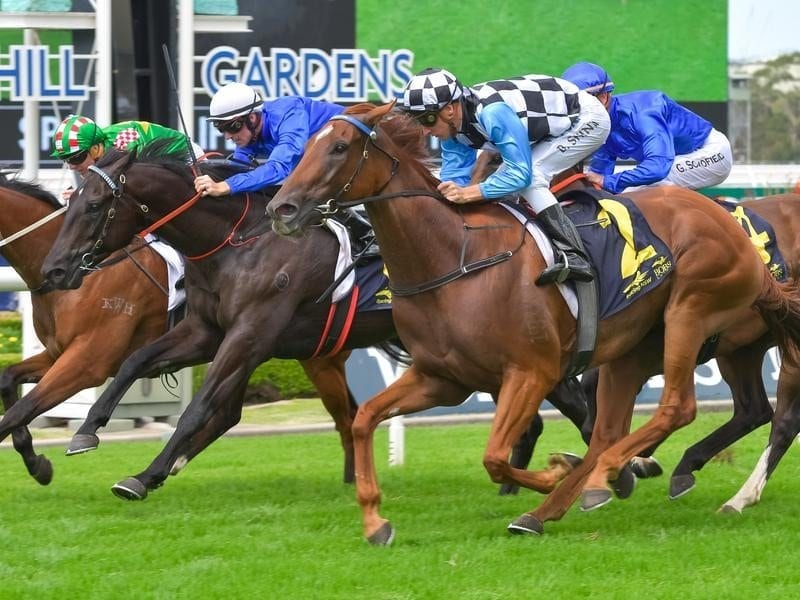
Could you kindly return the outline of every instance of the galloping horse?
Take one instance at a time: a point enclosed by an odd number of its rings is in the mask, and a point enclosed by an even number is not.
[[[694,363],[705,340],[718,335],[720,348],[742,346],[772,330],[783,348],[796,353],[792,340],[800,337],[800,301],[770,276],[742,229],[721,208],[693,191],[674,188],[648,190],[636,194],[635,204],[672,253],[672,269],[661,285],[599,324],[598,341],[591,365],[601,365],[596,422],[585,461],[574,468],[531,473],[509,466],[509,448],[538,409],[540,401],[567,370],[576,336],[574,319],[557,287],[532,284],[546,263],[542,253],[515,218],[495,203],[453,206],[442,201],[426,163],[421,128],[401,115],[386,119],[391,103],[357,115],[351,110],[332,120],[309,142],[303,159],[268,206],[276,231],[288,235],[299,234],[339,207],[363,201],[379,240],[393,287],[409,293],[393,297],[396,329],[415,362],[398,381],[360,407],[353,426],[355,448],[357,497],[362,509],[364,534],[372,544],[389,544],[394,537],[393,526],[379,514],[380,494],[374,466],[373,433],[378,423],[391,415],[410,413],[439,404],[459,404],[473,388],[498,393],[497,409],[483,463],[494,482],[514,483],[550,494],[536,511],[524,514],[508,526],[513,533],[542,533],[544,521],[560,519],[584,487],[584,505],[606,502],[607,485],[629,459],[691,421],[695,415]],[[636,372],[638,356],[663,327],[665,386],[658,409],[647,424],[627,436],[637,383],[632,386],[626,373]],[[419,136],[417,152],[395,139]],[[566,479],[555,487],[566,470]]]
[[[123,392],[139,377],[213,360],[202,386],[184,412],[168,444],[146,470],[113,486],[114,494],[127,499],[141,499],[239,420],[246,384],[255,367],[273,357],[301,359],[335,421],[345,452],[345,482],[353,479],[351,423],[357,409],[344,380],[344,362],[348,353],[339,350],[379,344],[396,336],[391,310],[358,311],[349,334],[329,358],[312,358],[329,321],[330,305],[316,302],[332,281],[339,248],[335,236],[319,228],[298,242],[274,234],[265,213],[266,198],[262,194],[200,199],[194,192],[193,176],[180,156],[163,156],[163,144],[155,142],[137,155],[108,151],[72,197],[66,220],[43,267],[49,281],[61,288],[80,287],[87,261],[93,265],[115,249],[124,246],[137,232],[158,222],[160,236],[187,257],[186,280],[188,307],[186,318],[173,329],[126,360],[114,380],[91,410],[70,447],[76,452],[97,447],[96,429],[105,423]],[[582,399],[572,398],[565,388],[562,399],[552,395],[550,399],[580,427],[586,414]],[[533,431],[538,422],[529,420]]]
[[[740,512],[744,507],[757,503],[768,479],[800,429],[800,407],[793,405],[800,397],[800,374],[789,364],[781,366],[777,396],[777,411],[773,412],[762,378],[762,365],[766,351],[773,343],[767,337],[727,355],[717,355],[717,361],[723,378],[731,388],[734,412],[729,420],[686,451],[672,472],[669,495],[673,500],[685,494],[695,486],[694,472],[699,471],[717,454],[760,426],[773,421],[769,443],[753,474],[736,495],[721,506],[722,511]],[[800,274],[800,246],[797,242],[800,232],[800,195],[790,193],[741,202],[739,206],[750,210],[768,222],[774,230],[777,244],[792,278],[797,279]],[[499,165],[499,153],[485,152],[479,156],[473,172],[474,182],[481,181]],[[641,373],[642,385],[647,377],[661,372],[663,360],[660,345],[651,345],[651,365]],[[596,394],[597,368],[583,374],[582,387],[591,406]],[[585,184],[573,177],[582,170],[577,168],[563,174],[562,180],[574,182],[561,187],[565,191]],[[762,232],[752,230],[752,223],[747,227],[759,247],[765,243]]]
[[[33,419],[81,390],[103,384],[131,352],[156,338],[167,329],[167,270],[164,260],[152,249],[139,243],[126,248],[129,258],[122,254],[109,260],[108,266],[88,279],[80,291],[49,291],[41,274],[43,261],[63,221],[63,216],[56,214],[61,205],[54,196],[37,185],[0,176],[0,232],[5,240],[2,253],[22,278],[31,293],[34,329],[44,346],[43,351],[7,368],[0,377],[0,393],[6,411],[0,423],[0,441],[11,433],[14,447],[21,455],[29,473],[39,483],[46,486],[52,479],[52,465],[46,457],[35,453],[27,426]],[[24,383],[38,384],[20,400],[18,386]],[[12,235],[21,233],[31,226],[30,231],[12,240]]]

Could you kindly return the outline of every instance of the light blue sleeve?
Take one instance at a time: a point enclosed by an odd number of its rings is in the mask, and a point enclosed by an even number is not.
[[[462,186],[469,184],[471,177],[472,169],[476,161],[477,155],[477,150],[461,143],[453,139],[448,139],[441,142],[442,164],[440,175],[440,180],[444,182],[446,181],[455,183]]]
[[[529,186],[532,180],[531,145],[527,131],[512,107],[502,102],[497,102],[487,105],[479,116],[478,120],[488,134],[489,140],[498,150],[503,160],[503,165],[479,185],[483,198],[499,198],[519,191]]]

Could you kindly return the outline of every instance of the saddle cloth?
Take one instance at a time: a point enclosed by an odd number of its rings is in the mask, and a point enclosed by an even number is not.
[[[652,231],[640,211],[629,199],[594,190],[582,190],[561,195],[559,200],[571,202],[564,206],[565,213],[575,223],[598,276],[599,308],[600,320],[612,316],[662,283],[673,268],[673,257],[666,246]],[[548,265],[553,264],[553,253],[551,244],[535,222],[526,204],[502,202],[521,222],[526,222],[528,231],[532,233]],[[567,282],[558,287],[575,317],[578,310],[573,310],[574,296],[571,285]]]

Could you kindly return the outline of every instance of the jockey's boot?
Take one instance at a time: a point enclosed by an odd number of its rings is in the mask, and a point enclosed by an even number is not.
[[[537,285],[544,285],[555,282],[560,283],[568,279],[583,282],[588,282],[594,278],[591,265],[580,237],[574,224],[563,211],[560,205],[556,203],[537,213],[537,220],[553,243],[557,251],[554,264],[544,270],[536,280]]]

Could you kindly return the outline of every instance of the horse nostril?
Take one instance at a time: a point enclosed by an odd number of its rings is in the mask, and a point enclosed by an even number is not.
[[[297,215],[298,211],[297,207],[291,204],[287,203],[282,203],[272,209],[273,217],[277,218],[283,221],[288,221]]]
[[[46,274],[46,279],[52,283],[57,284],[64,280],[66,272],[62,269],[50,269]]]

